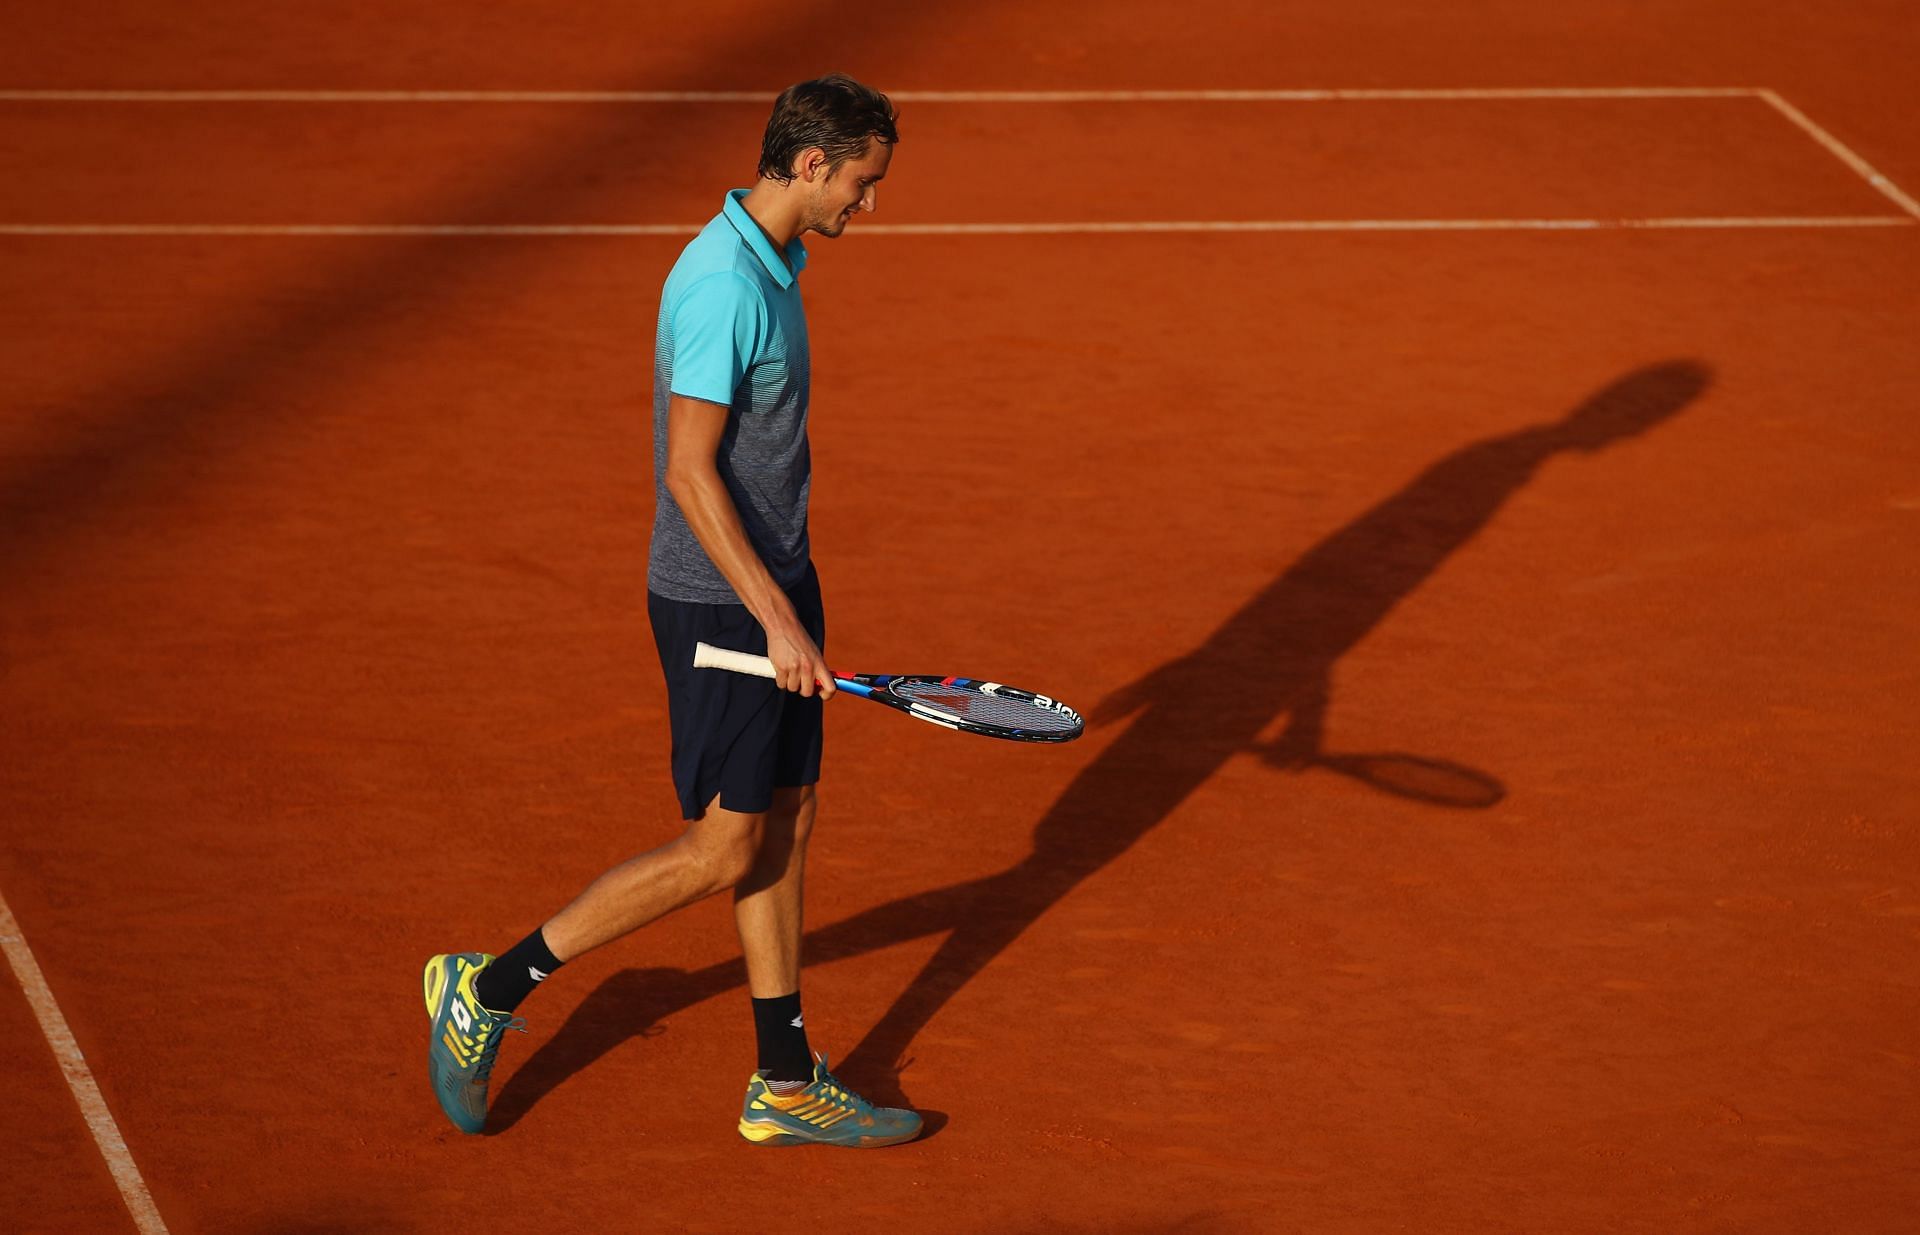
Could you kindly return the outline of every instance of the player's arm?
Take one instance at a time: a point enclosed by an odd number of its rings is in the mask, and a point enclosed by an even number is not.
[[[832,674],[785,592],[779,587],[752,546],[734,502],[715,463],[728,419],[728,407],[676,394],[669,399],[666,487],[702,548],[765,631],[778,685],[810,697],[816,688],[824,699],[835,693]]]

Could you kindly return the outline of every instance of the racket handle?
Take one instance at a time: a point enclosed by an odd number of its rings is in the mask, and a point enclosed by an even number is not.
[[[717,648],[700,641],[695,647],[694,668],[717,668],[770,679],[776,676],[772,661],[766,657]]]

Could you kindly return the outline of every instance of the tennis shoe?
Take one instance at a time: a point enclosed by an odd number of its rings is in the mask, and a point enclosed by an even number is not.
[[[922,1130],[922,1117],[911,1109],[877,1107],[850,1090],[829,1072],[824,1054],[817,1059],[813,1081],[796,1093],[781,1096],[772,1092],[763,1076],[757,1073],[749,1081],[739,1127],[741,1137],[760,1145],[827,1144],[864,1149],[911,1141]]]
[[[429,1053],[429,1077],[441,1109],[461,1132],[472,1134],[481,1132],[486,1117],[489,1080],[505,1031],[526,1032],[524,1019],[485,1009],[474,994],[474,980],[495,958],[483,952],[437,955],[427,963],[424,974],[424,995],[431,1026]]]

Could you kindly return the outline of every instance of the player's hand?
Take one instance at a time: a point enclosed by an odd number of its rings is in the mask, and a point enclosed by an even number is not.
[[[768,658],[773,662],[776,683],[783,689],[793,691],[804,697],[812,697],[817,690],[823,700],[832,697],[836,691],[832,674],[812,639],[796,621],[792,629],[779,633],[768,631]]]

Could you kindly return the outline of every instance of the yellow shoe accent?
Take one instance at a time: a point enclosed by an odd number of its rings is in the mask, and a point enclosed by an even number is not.
[[[429,964],[424,974],[424,993],[427,1014],[432,1017],[436,1014],[445,985],[444,972],[440,966]]]
[[[753,1143],[765,1143],[785,1135],[779,1127],[773,1125],[757,1123],[742,1119],[739,1124],[739,1132],[742,1137]]]

